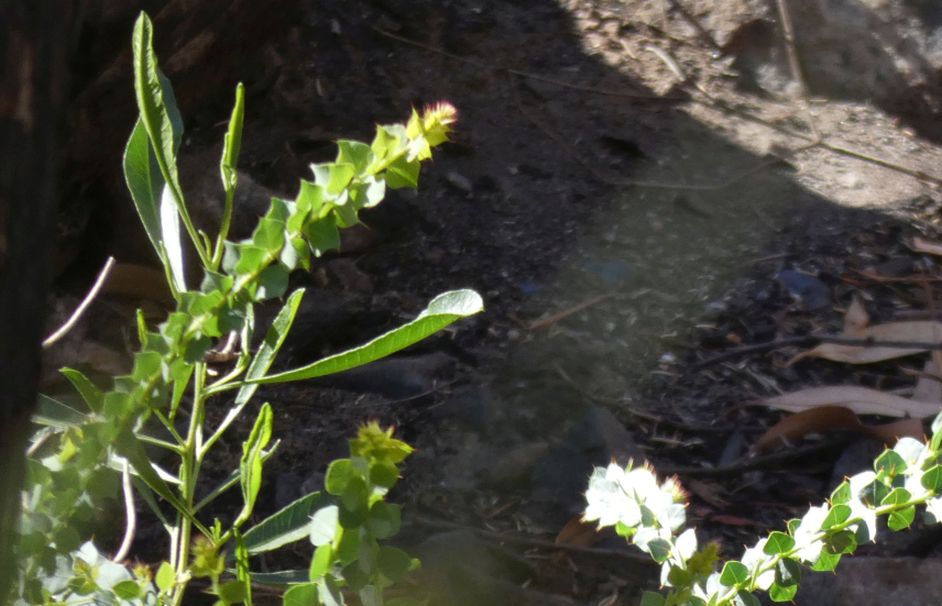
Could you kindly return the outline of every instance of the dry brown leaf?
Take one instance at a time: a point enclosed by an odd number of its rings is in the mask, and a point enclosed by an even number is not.
[[[854,333],[863,329],[869,325],[870,317],[859,296],[854,295],[851,303],[844,315],[844,327],[843,329],[845,334]]]
[[[853,386],[829,386],[804,389],[759,401],[759,405],[792,412],[798,412],[812,408],[831,405],[849,408],[858,414],[872,414],[885,416],[925,418],[937,414],[942,408],[939,403],[917,401],[863,387]]]
[[[901,348],[878,346],[854,346],[829,343],[823,343],[810,350],[795,355],[785,364],[789,366],[802,359],[810,357],[819,357],[833,361],[857,364],[866,364],[903,357],[926,351],[929,345],[933,345],[942,341],[942,323],[933,321],[901,321],[866,327],[850,332],[845,332],[842,336],[859,339],[872,339],[876,341],[900,341],[910,343],[926,343],[927,347]]]
[[[942,243],[927,240],[917,236],[912,239],[912,243],[910,247],[915,251],[930,254],[942,256]]]
[[[598,542],[601,538],[596,525],[584,521],[579,517],[572,517],[566,524],[556,537],[554,542],[558,545],[567,545],[583,547],[588,547]]]
[[[127,263],[119,263],[114,266],[102,291],[104,294],[156,302],[166,306],[172,306],[174,301],[173,297],[167,285],[166,275],[162,271],[152,267]]]
[[[842,406],[827,405],[808,409],[786,417],[767,430],[752,447],[753,452],[758,453],[766,452],[788,441],[798,439],[812,433],[819,433],[831,430],[848,429],[879,439],[888,444],[894,444],[898,438],[906,436],[922,439],[924,433],[921,420],[912,418],[881,425],[864,425],[852,409]]]
[[[940,374],[938,357],[933,355],[932,359],[926,361],[922,373],[918,373],[918,378],[913,392],[912,399],[920,401],[942,403],[942,383],[939,379]],[[934,354],[942,352],[932,352]]]

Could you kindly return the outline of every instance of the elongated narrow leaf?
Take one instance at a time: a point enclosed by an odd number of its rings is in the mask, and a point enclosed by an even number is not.
[[[159,215],[164,251],[166,255],[166,263],[169,267],[177,291],[182,292],[186,290],[184,267],[184,253],[182,245],[178,207],[169,186],[165,185],[162,192],[159,205]]]
[[[242,511],[233,525],[237,528],[246,521],[253,511],[256,499],[261,486],[262,478],[263,460],[262,456],[264,447],[268,444],[272,431],[273,415],[271,405],[267,403],[262,406],[250,435],[243,445],[243,453],[240,463],[240,481],[242,489],[244,505]]]
[[[124,172],[126,183],[149,240],[160,258],[164,261],[163,242],[159,210],[161,194],[165,183],[154,155],[142,120],[138,118],[124,152]]]
[[[263,343],[259,348],[246,373],[246,382],[263,377],[273,363],[292,325],[299,306],[305,292],[302,288],[291,294],[285,304],[277,315],[266,333]],[[241,411],[241,407],[251,399],[258,387],[256,383],[247,382],[240,389],[235,398],[235,403],[239,408],[236,414]]]
[[[134,82],[140,116],[155,153],[157,162],[165,181],[175,190],[179,191],[175,159],[182,131],[179,115],[171,89],[159,73],[156,56],[153,50],[153,26],[148,16],[142,12],[135,25],[132,39]]]
[[[264,572],[252,572],[251,577],[252,583],[258,585],[281,586],[292,584],[307,583],[309,574],[307,570],[284,570],[270,573]]]
[[[304,294],[304,289],[299,289],[291,294],[285,304],[277,315],[266,333],[264,340],[251,362],[245,376],[247,381],[264,376],[272,364],[286,337],[289,332],[300,303]],[[238,392],[231,407],[213,435],[224,431],[239,415],[251,399],[258,387],[256,383],[244,383]],[[254,320],[249,319],[247,325],[254,324]]]
[[[197,513],[223,493],[239,483],[240,479],[241,471],[238,469],[232,471],[226,479],[221,482],[194,506],[194,514]],[[281,441],[276,441],[269,450],[262,453],[261,457],[263,463],[268,461],[275,453]]]
[[[92,412],[100,412],[103,402],[103,394],[82,372],[69,368],[64,368],[59,371],[72,383]]]
[[[482,298],[472,290],[463,289],[442,294],[431,301],[428,306],[416,319],[361,346],[323,359],[304,367],[269,376],[253,381],[259,383],[279,383],[314,378],[347,370],[380,359],[405,348],[444,328],[457,320],[479,312],[483,310]]]
[[[225,203],[213,257],[213,268],[217,268],[222,259],[225,248],[224,244],[230,228],[233,210],[234,196],[238,181],[237,164],[241,146],[241,140],[244,118],[244,86],[239,82],[236,91],[236,98],[225,137],[220,165],[220,173],[225,195]]]
[[[313,492],[293,502],[256,525],[244,533],[243,538],[249,553],[254,555],[263,552],[274,550],[283,545],[309,537],[311,517],[318,510],[333,503],[332,497],[320,492]],[[303,580],[307,580],[307,570]]]
[[[236,99],[229,122],[229,127],[224,139],[224,144],[220,166],[221,177],[227,196],[235,189],[237,181],[237,163],[240,152],[244,117],[244,86],[240,83],[236,90]]]
[[[55,399],[45,395],[39,394],[36,411],[32,420],[37,424],[61,429],[65,429],[82,424],[88,421],[88,417],[79,411]]]
[[[191,511],[180,501],[150,463],[142,444],[136,436],[129,431],[123,431],[116,441],[115,445],[119,454],[127,459],[137,475],[149,488],[172,505],[177,512],[186,517],[202,532],[209,533],[193,516]]]
[[[825,386],[805,389],[765,399],[756,403],[771,408],[795,412],[826,405],[843,406],[852,410],[858,414],[871,414],[900,417],[909,416],[922,418],[939,414],[940,403],[921,402],[868,388],[855,386]]]

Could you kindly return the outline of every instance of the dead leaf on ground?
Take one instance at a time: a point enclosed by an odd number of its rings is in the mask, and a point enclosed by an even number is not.
[[[684,487],[710,505],[719,509],[725,509],[729,507],[730,503],[722,495],[726,494],[725,489],[718,484],[694,479],[690,479],[684,482]]]
[[[942,243],[928,240],[917,236],[913,238],[910,247],[913,251],[942,256]]]
[[[752,447],[753,453],[763,453],[787,442],[801,438],[809,434],[841,429],[855,431],[882,441],[891,446],[901,437],[907,436],[922,440],[925,433],[920,419],[910,418],[886,424],[874,425],[864,424],[852,410],[846,407],[829,405],[808,409],[786,417],[767,430]]]
[[[923,352],[942,340],[942,323],[933,321],[901,321],[866,327],[858,330],[846,331],[841,336],[858,339],[872,339],[876,341],[895,341],[919,344],[925,343],[926,347],[903,348],[880,346],[855,346],[830,343],[823,343],[810,350],[799,353],[786,362],[787,367],[802,359],[810,357],[819,357],[834,361],[855,364],[864,364],[878,362],[903,357]]]
[[[942,379],[940,379],[940,374],[938,356],[933,355],[932,360],[927,360],[921,373],[915,371],[918,378],[913,392],[912,399],[925,402],[931,402],[942,403]],[[933,352],[933,354],[942,352]]]
[[[556,537],[554,542],[558,545],[566,545],[582,547],[588,547],[598,542],[601,538],[596,525],[582,520],[581,517],[572,517],[566,524]]]
[[[858,414],[870,414],[886,416],[923,418],[936,415],[942,407],[939,403],[913,400],[868,388],[855,386],[829,386],[804,389],[759,401],[757,405],[793,412],[797,412],[821,406],[842,406],[850,409]]]
[[[843,329],[845,334],[860,331],[869,325],[870,317],[860,297],[855,294],[850,305],[846,311],[844,317]]]
[[[167,284],[166,276],[162,271],[152,267],[127,263],[118,263],[113,268],[102,292],[104,294],[140,300],[152,301],[171,308],[175,302]]]

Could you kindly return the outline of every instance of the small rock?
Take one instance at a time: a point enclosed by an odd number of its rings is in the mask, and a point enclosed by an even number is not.
[[[524,606],[575,606],[574,602],[566,598],[532,590],[520,585],[535,576],[536,572],[531,564],[525,559],[480,539],[471,530],[456,530],[438,533],[430,537],[414,550],[423,563],[422,579],[435,596],[432,603],[447,604],[455,606],[507,605]]]
[[[466,177],[455,171],[450,171],[445,174],[445,180],[454,188],[466,193],[471,194],[473,191],[473,186],[470,180]]]
[[[942,560],[901,557],[854,557],[842,559],[836,573],[806,574],[802,579],[795,602],[799,606],[816,606],[824,604],[831,606],[882,606],[887,603],[921,605],[942,604]]]
[[[550,446],[545,442],[535,442],[517,447],[501,455],[495,463],[484,470],[482,479],[488,485],[498,488],[513,488],[528,483],[535,464],[549,452]]]
[[[794,270],[782,270],[775,277],[789,294],[799,305],[804,311],[815,311],[829,306],[831,302],[830,288],[816,277],[809,274]]]
[[[454,367],[455,359],[439,351],[430,354],[382,359],[360,367],[336,374],[313,380],[314,384],[362,393],[375,393],[389,398],[400,399],[415,397],[431,391],[434,387],[436,379],[445,374]]]

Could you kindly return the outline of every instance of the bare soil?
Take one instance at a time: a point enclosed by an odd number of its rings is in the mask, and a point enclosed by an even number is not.
[[[335,138],[369,138],[373,124],[401,120],[413,106],[449,99],[462,115],[454,139],[423,172],[419,192],[394,192],[317,272],[292,278],[309,292],[282,364],[289,366],[364,340],[416,314],[430,297],[448,288],[473,287],[483,295],[488,310],[392,360],[346,376],[259,392],[276,407],[280,455],[270,463],[264,514],[315,487],[358,423],[377,417],[418,448],[393,498],[407,505],[403,542],[426,561],[420,586],[443,604],[634,604],[641,588],[657,585],[657,570],[607,534],[554,547],[559,530],[580,513],[588,471],[610,459],[645,458],[663,471],[676,473],[691,493],[690,521],[730,554],[827,495],[840,474],[858,471],[875,445],[833,433],[755,459],[748,448],[782,414],[744,405],[757,399],[809,385],[848,383],[891,389],[912,386],[897,362],[862,368],[810,360],[784,369],[792,348],[702,363],[731,348],[838,327],[853,294],[864,296],[876,322],[933,306],[932,286],[870,282],[854,272],[870,267],[897,277],[935,270],[935,261],[905,246],[911,235],[938,236],[942,178],[942,18],[932,2],[829,0],[790,4],[801,74],[793,73],[776,3],[759,1],[374,1],[291,3],[255,13],[237,1],[219,17],[232,29],[225,37],[175,2],[153,3],[163,61],[187,118],[184,168],[205,221],[218,212],[219,196],[199,175],[212,175],[234,85],[243,80],[249,89],[241,170],[252,185],[239,220],[250,226],[270,191],[291,194],[310,163],[332,158]],[[132,100],[122,49],[107,36],[126,36],[134,15],[101,1],[83,29],[68,164],[74,192],[61,208],[59,307],[66,309],[108,253],[125,263],[153,262],[117,173]],[[128,347],[119,326],[139,304],[159,315],[159,306],[138,285],[99,300],[99,313],[49,360],[49,367],[78,360],[104,373],[121,366]],[[883,556],[933,552],[934,536],[918,532],[868,549]],[[813,305],[781,279],[784,269],[804,272],[821,300]],[[240,439],[233,437],[208,475],[221,477],[240,454]],[[140,558],[161,540],[159,528],[141,529]],[[306,567],[304,550],[264,565]]]

